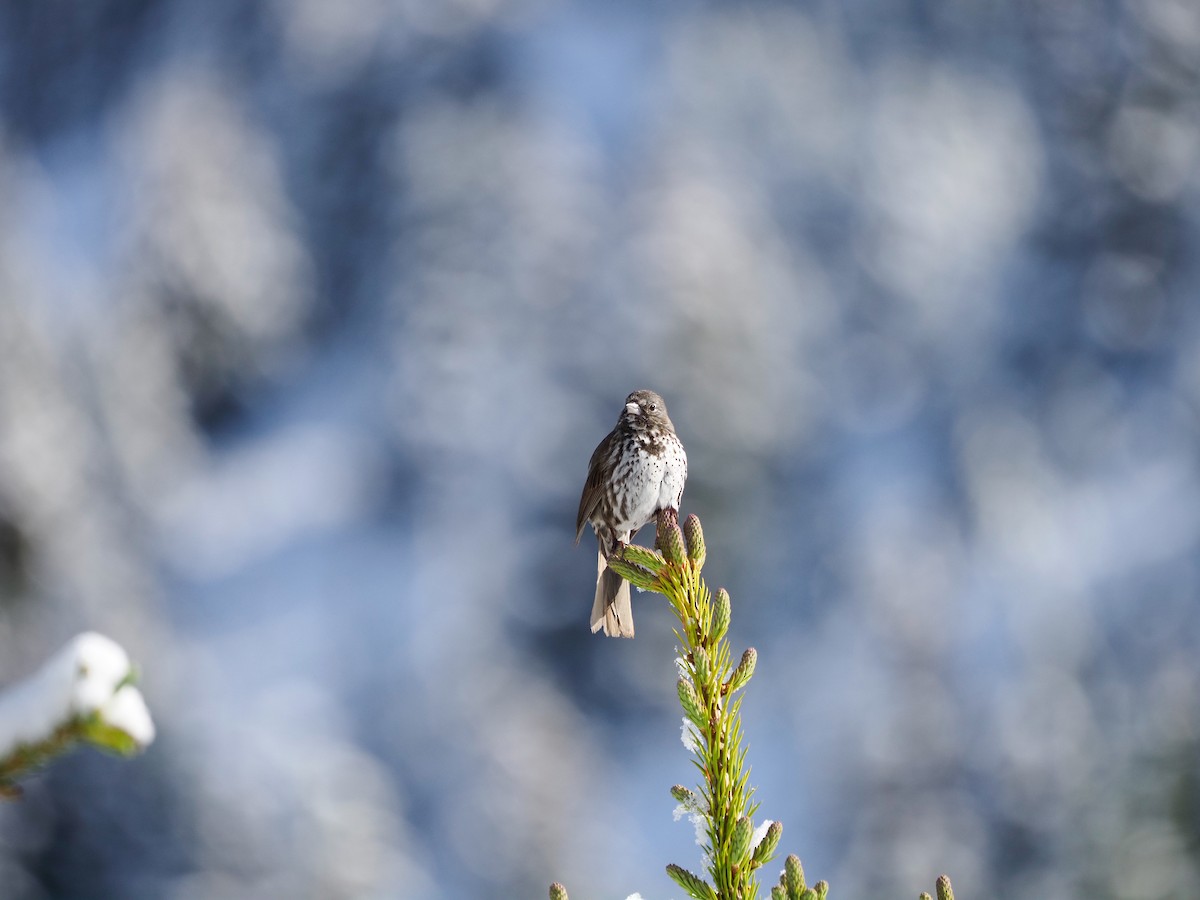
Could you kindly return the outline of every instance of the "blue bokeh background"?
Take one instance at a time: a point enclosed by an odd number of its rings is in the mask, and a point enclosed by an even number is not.
[[[679,739],[671,618],[660,599],[638,596],[636,641],[606,641],[587,633],[595,558],[571,533],[588,457],[634,387],[660,390],[690,454],[684,512],[702,516],[710,550],[707,577],[733,594],[733,643],[760,652],[743,710],[762,815],[785,822],[783,845],[845,900],[914,897],[948,871],[962,897],[1194,898],[1200,867],[1200,8],[1188,0],[727,3],[519,0],[128,0],[108,3],[8,0],[0,13],[0,684],[13,682],[85,627],[112,635],[137,657],[160,739],[131,764],[79,752],[30,781],[23,801],[0,807],[0,884],[5,898],[534,898],[561,879],[575,897],[679,897],[663,865],[701,866],[690,825],[673,821],[669,785],[695,778]]]

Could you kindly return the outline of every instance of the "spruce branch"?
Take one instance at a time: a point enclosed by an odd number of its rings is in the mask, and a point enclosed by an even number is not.
[[[667,872],[692,897],[719,900],[752,900],[759,894],[755,871],[772,859],[783,831],[781,822],[763,822],[756,830],[754,820],[759,804],[753,800],[740,717],[741,693],[756,671],[757,655],[753,648],[744,651],[735,666],[727,637],[731,614],[730,595],[722,588],[714,598],[700,574],[707,555],[701,523],[693,514],[680,526],[673,510],[659,512],[655,544],[662,556],[647,560],[646,551],[627,548],[620,554],[627,562],[639,564],[646,573],[654,569],[652,590],[663,594],[679,622],[675,632],[679,645],[677,693],[687,721],[694,727],[689,741],[685,724],[685,743],[692,752],[703,781],[694,792],[677,784],[671,794],[699,818],[703,831],[704,863],[710,880],[705,880],[681,867],[670,865]]]
[[[731,597],[723,587],[713,597],[700,574],[708,553],[698,517],[688,516],[681,529],[675,510],[658,513],[655,551],[629,543],[608,559],[609,567],[637,587],[664,595],[678,622],[674,632],[679,643],[677,694],[684,714],[682,740],[703,780],[694,790],[678,783],[669,790],[677,804],[676,820],[686,814],[696,825],[708,879],[673,863],[665,871],[694,900],[756,900],[758,893],[756,871],[775,858],[784,826],[778,821],[765,820],[755,827],[754,817],[759,807],[750,784],[740,714],[742,691],[752,679],[758,663],[755,648],[746,649],[734,665],[727,636],[731,617]],[[771,900],[827,900],[830,885],[822,879],[809,887],[799,857],[791,853],[770,893]],[[948,877],[942,874],[936,881],[937,900],[954,900]],[[558,882],[550,886],[550,900],[567,900],[566,889]],[[919,900],[934,900],[925,892]]]

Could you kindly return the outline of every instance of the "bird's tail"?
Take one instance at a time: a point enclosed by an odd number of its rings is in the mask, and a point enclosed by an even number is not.
[[[634,637],[634,627],[632,613],[630,583],[608,568],[602,541],[598,556],[598,567],[596,588],[591,618],[591,629],[593,633],[603,629],[604,635],[612,637]]]

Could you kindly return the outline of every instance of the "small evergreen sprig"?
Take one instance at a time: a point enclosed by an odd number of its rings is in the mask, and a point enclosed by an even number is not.
[[[771,888],[771,900],[826,900],[829,887],[827,882],[821,881],[810,887],[806,885],[803,868],[798,857],[793,854],[788,856],[785,861],[785,867],[780,876],[779,883]]]
[[[19,797],[18,778],[83,743],[120,756],[133,756],[146,748],[154,739],[154,726],[142,696],[136,687],[136,670],[124,649],[107,637],[91,632],[77,636],[30,678],[0,694],[0,797]]]
[[[695,515],[687,517],[681,530],[675,513],[669,510],[659,513],[656,540],[657,552],[631,544],[609,561],[610,568],[636,586],[665,595],[679,623],[675,631],[679,644],[677,693],[684,713],[684,742],[694,754],[702,780],[696,792],[677,784],[671,794],[704,833],[704,858],[708,881],[678,865],[667,866],[668,873],[694,900],[752,900],[759,894],[755,871],[773,859],[783,830],[780,822],[763,821],[756,830],[753,819],[760,805],[753,800],[740,717],[741,693],[755,672],[758,653],[750,647],[734,662],[727,637],[731,616],[730,594],[721,588],[714,597],[700,575],[707,553],[700,521]]]
[[[665,595],[680,624],[675,630],[679,645],[677,692],[684,715],[684,742],[695,755],[694,762],[703,780],[696,791],[679,784],[670,789],[680,812],[689,815],[703,831],[706,879],[678,865],[667,865],[667,873],[693,900],[754,900],[758,895],[756,871],[773,859],[782,836],[781,822],[765,820],[755,829],[753,818],[760,805],[753,801],[740,718],[741,693],[754,674],[758,656],[753,647],[746,650],[734,665],[727,636],[731,615],[730,595],[721,588],[714,599],[700,574],[707,554],[699,518],[691,514],[680,529],[675,511],[667,510],[658,514],[655,551],[630,543],[607,561],[610,568],[638,588]],[[771,900],[826,900],[830,888],[826,880],[807,885],[799,857],[788,855],[778,883],[770,889]],[[949,879],[944,874],[937,879],[937,900],[954,900]],[[566,889],[559,882],[550,886],[550,900],[568,900]],[[933,900],[927,893],[918,900]]]

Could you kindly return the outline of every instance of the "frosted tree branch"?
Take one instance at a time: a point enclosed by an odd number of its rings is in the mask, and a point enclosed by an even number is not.
[[[0,794],[17,795],[16,777],[83,742],[126,757],[138,753],[152,742],[156,731],[142,695],[134,685],[135,670],[125,650],[111,639],[90,631],[74,638],[36,673],[0,695]]]

